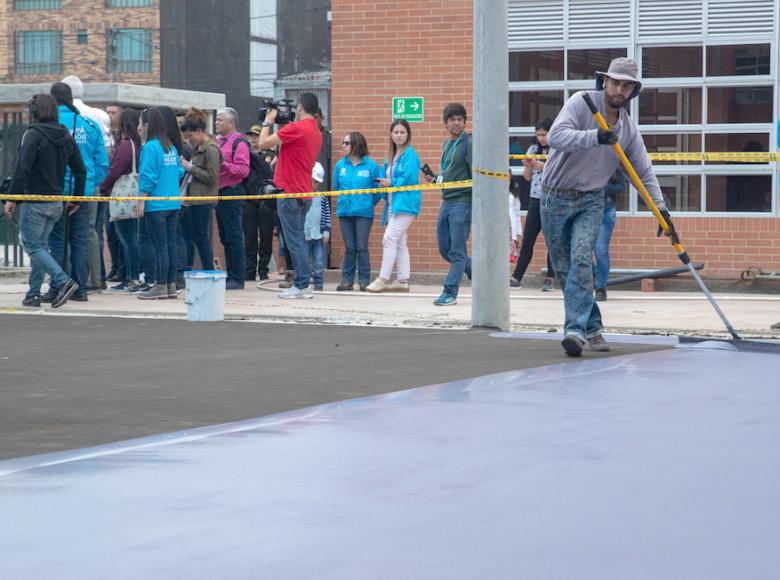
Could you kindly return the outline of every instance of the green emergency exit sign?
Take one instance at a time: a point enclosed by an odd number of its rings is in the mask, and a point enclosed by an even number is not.
[[[424,97],[393,97],[392,106],[392,115],[393,119],[404,119],[411,123],[420,123],[424,121]]]

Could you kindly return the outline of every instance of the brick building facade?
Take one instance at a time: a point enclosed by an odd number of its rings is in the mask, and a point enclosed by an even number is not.
[[[647,41],[638,15],[649,0],[634,0],[614,3],[635,25],[611,28],[609,32],[625,36],[613,41],[601,27],[591,35],[576,28],[591,21],[578,19],[577,6],[557,0],[544,0],[550,11],[522,12],[522,2],[510,1],[510,48],[510,59],[532,75],[519,74],[517,80],[530,82],[510,84],[510,133],[527,145],[534,117],[556,110],[571,91],[592,86],[592,75],[576,76],[569,63],[571,74],[558,83],[553,72],[537,64],[564,46],[570,58],[594,55],[589,49],[610,46],[648,64],[659,51],[662,58],[685,52],[646,45],[685,44],[688,51],[703,51],[710,61],[698,76],[714,75],[706,81],[685,79],[682,84],[695,86],[691,89],[678,89],[679,83],[660,78],[647,83],[648,103],[660,107],[670,90],[681,98],[710,99],[709,118],[677,120],[673,114],[652,110],[638,118],[650,150],[697,150],[680,146],[686,142],[709,148],[722,141],[726,151],[741,150],[740,132],[774,150],[778,131],[762,117],[748,127],[739,101],[749,96],[763,100],[770,93],[769,113],[777,108],[777,42],[771,18],[766,24],[768,34],[750,38],[761,54],[772,51],[771,65],[760,60],[750,76],[728,77],[746,72],[716,71],[712,55],[729,64],[722,46],[746,41],[744,37],[714,38],[721,31],[713,8],[693,18],[687,37],[675,39],[673,32]],[[332,1],[334,161],[340,157],[338,144],[345,133],[357,129],[366,135],[372,155],[380,163],[387,149],[392,96],[425,96],[425,123],[413,124],[413,143],[423,162],[438,170],[441,144],[446,137],[439,115],[445,102],[461,101],[472,111],[472,0],[418,2],[397,0],[355,2]],[[659,168],[664,190],[672,200],[672,213],[687,249],[696,260],[706,262],[706,275],[734,277],[753,263],[767,270],[780,270],[780,226],[776,171],[769,167],[673,165]],[[611,248],[614,268],[661,268],[680,264],[666,241],[655,238],[655,224],[632,190],[620,210]],[[447,267],[436,251],[435,224],[440,196],[425,192],[422,213],[408,234],[413,271],[443,271]],[[727,181],[759,171],[764,205],[753,213],[732,210],[723,203]],[[377,213],[371,239],[372,266],[379,267],[382,231]],[[544,267],[545,251],[540,238],[530,273]],[[734,99],[735,106],[713,117],[715,100]],[[340,237],[334,234],[334,264],[341,261]],[[677,136],[685,123],[692,136],[681,142]],[[767,9],[780,13],[780,1],[766,1]],[[551,77],[550,87],[560,90],[560,98],[542,83]],[[523,34],[519,27],[523,23],[537,34]],[[523,64],[525,55],[533,55],[533,64]],[[563,26],[566,5],[571,12]],[[662,32],[665,24],[650,23]],[[672,69],[677,63],[661,62]],[[555,104],[546,104],[551,94]],[[686,114],[695,115],[695,105]]]
[[[159,0],[107,0],[91,1],[69,0],[0,0],[0,83],[26,83],[53,82],[71,74],[77,75],[85,82],[121,82],[144,85],[160,85],[160,33]]]

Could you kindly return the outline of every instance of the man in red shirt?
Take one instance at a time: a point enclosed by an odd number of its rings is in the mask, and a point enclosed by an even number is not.
[[[279,151],[274,180],[277,186],[287,193],[309,193],[312,187],[311,174],[322,145],[322,135],[315,118],[319,107],[317,96],[310,93],[302,93],[296,108],[296,117],[298,121],[287,124],[274,134],[270,132],[278,114],[278,109],[269,109],[262,126],[262,130],[259,141],[259,148],[263,150],[279,146]],[[311,197],[302,197],[278,199],[277,210],[282,227],[285,243],[290,253],[295,273],[293,286],[280,294],[281,299],[309,299],[313,297],[313,291],[309,285],[310,267],[308,252],[304,232],[305,217],[312,203]]]

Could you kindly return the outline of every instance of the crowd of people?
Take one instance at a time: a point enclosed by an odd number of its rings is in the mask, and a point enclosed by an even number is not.
[[[228,107],[216,112],[216,137],[210,136],[206,113],[192,107],[180,119],[169,106],[151,107],[140,112],[114,104],[99,112],[80,101],[83,88],[76,77],[68,77],[30,100],[31,127],[25,132],[9,190],[14,193],[108,197],[109,203],[39,202],[5,203],[6,214],[19,213],[21,241],[31,257],[32,269],[24,305],[36,306],[49,301],[55,309],[69,300],[87,300],[88,291],[107,289],[106,280],[119,283],[110,290],[134,294],[142,300],[175,299],[182,286],[181,273],[194,268],[196,252],[202,270],[214,269],[214,253],[210,238],[213,207],[224,252],[227,290],[243,289],[247,281],[267,281],[275,231],[284,257],[281,299],[309,299],[323,287],[324,251],[331,229],[331,199],[307,195],[323,186],[326,170],[317,162],[322,146],[322,112],[315,94],[301,94],[293,120],[277,123],[279,108],[269,106],[263,122],[241,135],[236,111]],[[545,289],[550,291],[555,277],[563,290],[566,316],[563,346],[568,355],[578,356],[585,345],[594,350],[607,350],[597,301],[605,300],[609,260],[608,245],[615,224],[616,198],[626,185],[616,156],[609,146],[619,141],[670,227],[666,235],[677,236],[639,132],[625,109],[641,88],[634,60],[618,58],[596,76],[596,90],[572,96],[555,119],[540,119],[529,155],[546,154],[548,158],[523,160],[523,179],[530,183],[530,200],[523,234],[516,199],[510,194],[510,241],[517,258],[509,286],[520,287],[541,231],[548,249]],[[407,235],[421,211],[420,174],[429,183],[455,182],[472,178],[472,140],[466,129],[468,118],[464,105],[450,102],[441,115],[447,135],[443,143],[438,174],[422,163],[412,144],[412,128],[406,120],[394,119],[389,128],[389,147],[381,166],[371,157],[366,137],[356,130],[344,136],[332,179],[336,191],[377,188],[377,192],[337,196],[336,209],[345,250],[338,292],[358,289],[369,292],[408,292],[411,266]],[[471,278],[471,260],[466,249],[471,228],[472,188],[443,188],[436,233],[440,255],[450,265],[435,306],[455,305],[464,275]],[[368,243],[377,204],[382,201],[383,253],[378,276],[372,281]],[[612,128],[598,129],[582,96],[590,96]],[[301,195],[249,201],[244,196],[271,191]],[[103,231],[108,237],[112,269],[106,274],[102,259]],[[49,275],[49,291],[40,294],[45,274]],[[411,188],[387,193],[386,189],[397,187]]]

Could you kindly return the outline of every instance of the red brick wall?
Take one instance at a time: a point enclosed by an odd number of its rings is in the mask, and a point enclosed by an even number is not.
[[[332,60],[333,78],[331,123],[334,136],[334,164],[341,156],[339,144],[346,133],[357,130],[366,136],[372,157],[381,164],[389,144],[392,101],[393,96],[423,96],[425,100],[425,123],[412,123],[412,143],[423,162],[438,170],[442,142],[447,137],[440,117],[444,105],[452,101],[461,102],[472,112],[472,0],[428,0],[424,2],[404,0],[350,2],[345,0],[332,0],[332,23],[333,45]],[[413,270],[444,270],[445,264],[438,255],[435,233],[435,226],[440,198],[439,192],[424,192],[422,213],[409,231],[409,244]],[[373,269],[379,269],[382,251],[381,212],[377,212],[370,245]],[[337,220],[334,220],[333,264],[340,264],[343,252]]]
[[[441,143],[446,136],[440,117],[441,108],[449,101],[462,101],[472,112],[472,0],[426,1],[399,0],[354,2],[332,0],[333,57],[332,124],[334,135],[334,161],[340,157],[338,145],[345,133],[356,129],[366,134],[373,157],[381,163],[387,146],[392,96],[425,96],[426,123],[413,125],[413,143],[422,160],[437,170]],[[751,264],[759,264],[764,270],[780,270],[780,220],[771,218],[695,218],[675,217],[675,223],[690,254],[697,261],[706,262],[706,275],[736,276]],[[653,220],[649,217],[619,217],[612,243],[613,266],[617,268],[670,267],[679,263],[667,241],[655,239]],[[410,247],[413,271],[446,269],[446,265],[438,255],[435,234],[435,221],[439,203],[439,193],[424,193],[423,212],[410,231]],[[378,213],[371,239],[372,265],[377,270],[381,259],[381,229]],[[334,223],[334,264],[341,264],[342,248],[338,226]],[[545,265],[541,238],[530,271],[536,272]]]

